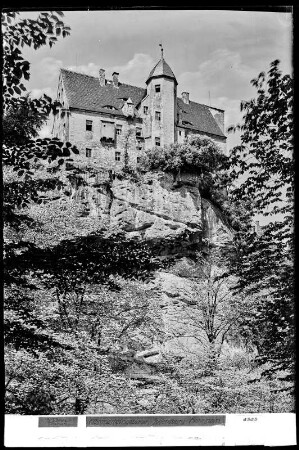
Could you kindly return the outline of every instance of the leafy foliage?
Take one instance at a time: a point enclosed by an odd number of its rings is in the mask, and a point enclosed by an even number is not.
[[[184,144],[172,144],[166,147],[156,147],[148,151],[142,156],[138,169],[140,171],[154,171],[159,170],[173,173],[175,177],[176,183],[180,182],[181,173],[185,172],[197,174],[200,191],[203,197],[210,200],[223,211],[228,210],[227,197],[227,189],[229,180],[228,171],[228,159],[214,141],[208,137],[197,135],[189,135]]]
[[[167,356],[160,368],[162,375],[160,382],[156,389],[154,400],[148,403],[146,413],[178,414],[185,414],[254,413],[285,412],[294,411],[294,402],[287,388],[290,383],[284,380],[284,375],[281,371],[270,381],[261,376],[266,367],[256,367],[253,356],[239,348],[231,347],[228,351],[223,352],[219,360],[217,369],[211,374],[209,370],[209,360],[202,358],[192,358],[186,357],[179,360],[174,357]]]
[[[141,162],[140,168],[142,167],[146,170],[157,170],[177,172],[181,170],[185,170],[198,171],[204,173],[209,173],[214,172],[222,166],[226,159],[224,154],[220,150],[213,140],[207,137],[192,135],[188,137],[187,143],[181,144],[173,144],[167,147],[155,147],[154,149],[147,151]]]
[[[279,69],[279,61],[272,62],[267,78],[264,72],[251,82],[257,89],[257,98],[242,103],[241,108],[244,112],[243,123],[241,127],[241,145],[233,149],[231,154],[232,178],[235,182],[235,187],[231,192],[233,200],[247,202],[249,215],[262,214],[271,218],[270,222],[262,228],[261,235],[251,231],[248,220],[235,236],[237,254],[237,258],[232,262],[232,272],[239,277],[239,290],[245,293],[259,294],[255,318],[247,324],[256,331],[256,340],[259,344],[260,357],[261,361],[272,361],[275,367],[290,368],[294,366],[294,293],[293,289],[294,269],[293,214],[294,186],[293,147],[293,114],[292,78],[288,75],[282,75]]]
[[[130,381],[116,369],[115,358],[123,348],[129,346],[131,350],[142,350],[158,337],[159,317],[155,315],[152,299],[154,295],[152,287],[146,291],[136,283],[129,283],[119,278],[114,283],[119,289],[112,291],[100,285],[86,285],[84,296],[69,295],[67,299],[55,294],[55,290],[40,285],[30,300],[24,297],[24,288],[18,293],[15,288],[7,298],[8,307],[5,315],[6,373],[7,412],[29,414],[79,414],[99,412],[131,412],[137,407],[135,390]],[[110,358],[114,358],[113,365]]]
[[[23,59],[21,48],[25,45],[37,49],[46,44],[53,45],[60,34],[64,37],[69,34],[69,29],[61,20],[63,13],[40,13],[36,20],[30,19],[22,19],[18,21],[18,12],[7,12],[2,14],[2,28],[4,45],[3,66],[3,128],[4,134],[2,156],[5,173],[8,166],[17,172],[17,179],[12,183],[7,182],[4,176],[4,204],[5,220],[18,224],[18,219],[16,215],[16,208],[27,205],[29,200],[38,201],[38,194],[35,183],[32,178],[36,164],[46,162],[53,165],[47,168],[49,172],[58,170],[65,161],[65,157],[70,156],[71,152],[78,153],[77,148],[68,143],[63,144],[56,139],[33,139],[51,111],[56,112],[58,104],[45,95],[39,99],[31,99],[28,94],[21,95],[26,89],[22,81],[30,79],[29,62]]]
[[[30,68],[30,63],[23,59],[22,53],[20,47],[28,46],[37,49],[45,45],[52,47],[57,40],[58,36],[67,37],[70,33],[70,28],[65,25],[62,20],[63,13],[59,11],[54,12],[43,12],[39,14],[36,20],[30,19],[22,19],[17,21],[19,12],[6,12],[2,14],[2,33],[4,45],[3,60],[3,76],[4,82],[3,87],[4,107],[9,108],[11,104],[15,105],[13,98],[15,95],[20,96],[26,89],[23,83],[23,79],[29,80],[30,76],[29,70]]]

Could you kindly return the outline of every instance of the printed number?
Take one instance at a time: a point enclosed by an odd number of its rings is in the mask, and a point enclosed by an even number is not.
[[[246,417],[248,418],[244,418],[243,421],[257,421],[257,417]]]

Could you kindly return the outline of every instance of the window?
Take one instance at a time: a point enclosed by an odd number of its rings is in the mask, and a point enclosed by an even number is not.
[[[119,152],[115,152],[115,161],[120,161],[121,157],[120,158],[121,153]]]
[[[115,136],[115,126],[113,122],[104,122],[103,120],[102,125],[102,137],[108,139],[113,140],[114,142]]]
[[[148,112],[148,106],[144,106],[143,109],[144,114],[146,114],[147,116]]]
[[[122,131],[122,126],[117,126],[116,129],[116,134],[117,136],[121,135]]]
[[[86,157],[91,157],[92,151],[90,148],[86,148]]]
[[[137,157],[137,164],[140,163],[140,157]]]
[[[160,84],[159,85],[155,85],[155,92],[158,93],[162,90],[161,89]]]
[[[140,128],[136,128],[136,137],[141,137],[142,135],[142,129]]]
[[[181,130],[180,132],[179,130],[179,136],[183,135],[182,134]]]
[[[86,120],[86,131],[92,131],[92,120]]]
[[[159,111],[155,111],[155,120],[157,121],[161,121],[161,113]]]
[[[160,139],[161,138],[157,137],[155,139],[155,146],[160,146]]]
[[[137,150],[141,151],[143,148],[142,144],[138,144],[140,145],[137,145]]]

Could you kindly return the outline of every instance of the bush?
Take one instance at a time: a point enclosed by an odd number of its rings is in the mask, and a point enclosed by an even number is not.
[[[200,173],[211,173],[220,169],[228,158],[223,154],[217,144],[215,144],[213,140],[207,137],[192,135],[190,135],[186,142],[182,144],[175,143],[165,147],[155,147],[152,149],[147,151],[141,160],[140,168],[146,171],[159,170],[172,172],[187,171],[196,171]]]
[[[224,155],[219,147],[211,138],[197,135],[190,135],[184,144],[175,143],[165,147],[155,147],[145,152],[141,159],[138,169],[139,172],[158,171],[170,172],[174,174],[178,182],[181,172],[196,173],[198,176],[198,187],[203,197],[209,200],[222,211],[227,209],[227,193],[226,188],[229,183],[228,170],[228,158]]]
[[[207,374],[207,361],[201,358],[195,359],[184,358],[179,362],[169,360],[167,366],[164,370],[165,374],[162,378],[164,384],[160,386],[159,391],[152,409],[155,413],[170,414],[174,413],[191,414],[218,414],[263,413],[288,413],[294,411],[294,400],[289,389],[290,383],[282,381],[283,373],[278,375],[271,380],[261,376],[263,368],[255,367],[255,363],[250,363],[251,357],[241,350],[232,350],[232,359],[224,357],[212,373]]]

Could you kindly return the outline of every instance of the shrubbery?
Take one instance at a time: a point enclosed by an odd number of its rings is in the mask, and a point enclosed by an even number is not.
[[[209,200],[223,211],[227,210],[226,200],[227,196],[226,192],[226,188],[229,184],[228,165],[228,158],[223,153],[217,144],[209,137],[197,135],[189,135],[185,143],[180,144],[176,143],[163,147],[155,147],[149,150],[142,156],[138,168],[139,172],[158,171],[172,172],[175,176],[178,182],[180,179],[180,175],[184,172],[198,174],[199,189],[203,197]]]
[[[159,170],[172,172],[187,171],[197,171],[200,173],[211,173],[221,169],[226,162],[227,158],[221,151],[217,144],[215,144],[213,140],[207,137],[194,135],[190,135],[186,142],[182,144],[175,143],[165,147],[156,147],[146,152],[144,156],[141,158],[140,169],[147,171]]]

